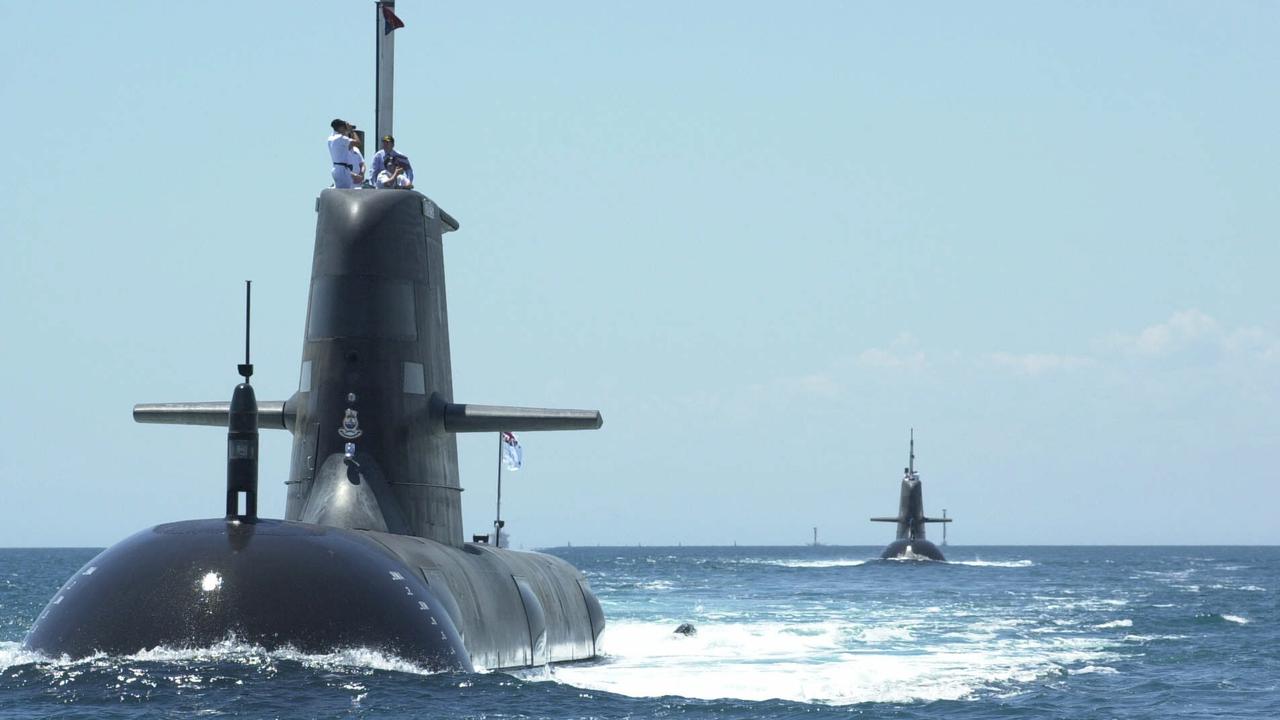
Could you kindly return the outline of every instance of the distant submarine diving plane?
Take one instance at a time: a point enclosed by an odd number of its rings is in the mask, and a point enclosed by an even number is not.
[[[454,402],[445,290],[443,236],[460,225],[429,198],[412,190],[325,189],[316,201],[317,223],[298,389],[287,401],[257,402],[251,383],[252,367],[247,356],[230,402],[143,404],[133,410],[137,422],[227,427],[225,514],[220,517],[167,523],[144,530],[101,552],[68,580],[40,613],[23,642],[26,648],[56,657],[82,658],[96,653],[129,654],[156,647],[201,649],[229,639],[270,649],[289,647],[312,655],[365,647],[439,670],[504,669],[594,658],[605,622],[601,606],[579,570],[551,555],[502,549],[499,542],[464,542],[456,433],[598,428],[603,424],[600,412],[472,405]],[[284,520],[260,518],[257,513],[258,427],[292,432],[293,446]],[[378,137],[391,133],[389,112],[378,114]]]
[[[924,515],[921,484],[918,473],[914,472],[914,433],[912,429],[910,440],[909,465],[904,470],[904,476],[901,483],[899,514],[895,517],[872,517],[871,522],[891,522],[897,524],[897,537],[881,554],[881,559],[908,558],[921,558],[942,561],[946,560],[936,545],[926,539],[925,524],[930,523],[951,523],[951,518],[929,518]]]

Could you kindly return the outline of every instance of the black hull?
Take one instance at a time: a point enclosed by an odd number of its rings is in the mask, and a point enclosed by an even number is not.
[[[327,653],[346,648],[368,648],[407,659],[434,670],[472,670],[472,665],[453,622],[427,584],[395,557],[357,532],[275,520],[244,524],[215,519],[169,523],[136,534],[102,552],[66,582],[41,614],[25,639],[25,647],[48,655],[80,658],[100,652],[121,655],[158,647],[207,647],[230,638],[270,649],[289,647],[308,653]]]
[[[907,559],[912,558],[945,561],[945,558],[937,546],[928,540],[917,539],[915,540],[897,540],[890,544],[881,554],[881,559]]]
[[[26,648],[52,656],[85,657],[100,652],[122,656],[157,647],[205,648],[230,639],[271,649],[287,647],[321,655],[348,648],[367,648],[412,661],[428,669],[471,671],[477,663],[489,668],[525,666],[592,657],[604,618],[580,574],[555,557],[482,547],[452,548],[419,539],[276,520],[240,523],[215,519],[177,522],[142,531],[102,552],[72,577],[46,606],[24,641]],[[449,587],[461,587],[464,599],[485,593],[494,611],[482,613],[471,599],[460,604]]]

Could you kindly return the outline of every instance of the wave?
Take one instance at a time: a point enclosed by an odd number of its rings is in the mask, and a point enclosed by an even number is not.
[[[764,561],[759,564],[763,564],[791,568],[822,568],[855,567],[866,564],[869,560],[837,559],[830,560],[776,560]]]
[[[897,626],[880,626],[867,628],[856,634],[863,643],[875,644],[893,641],[908,642],[915,639],[909,627],[899,625]]]
[[[665,591],[673,589],[674,586],[672,582],[667,580],[653,580],[655,581],[650,581],[638,583],[634,586],[638,589],[654,591]]]
[[[1076,675],[1091,674],[1118,674],[1118,672],[1115,668],[1104,666],[1087,665],[1079,669],[1070,671],[1070,674]]]
[[[870,624],[842,617],[801,624],[770,622],[742,623],[702,623],[693,637],[674,636],[668,624],[635,620],[611,622],[602,640],[603,663],[557,666],[547,679],[590,692],[608,692],[631,697],[677,696],[705,700],[732,698],[749,701],[782,700],[842,706],[867,702],[903,703],[966,699],[1010,683],[1023,683],[1064,672],[1063,667],[1100,665],[1115,657],[1102,638],[1027,637],[919,637],[916,631],[927,631],[930,626],[905,623]],[[899,643],[914,645],[906,652]]]
[[[1130,600],[1117,598],[1079,597],[1061,597],[1033,595],[1032,598],[1040,602],[1039,608],[1045,611],[1081,610],[1092,611],[1109,611],[1113,608],[1123,607],[1130,604]]]
[[[1022,568],[1035,566],[1031,560],[997,561],[986,561],[979,559],[974,560],[954,561],[946,561],[952,565],[960,565],[974,567]]]
[[[1251,623],[1250,619],[1246,617],[1238,615],[1225,613],[1196,613],[1192,619],[1192,621],[1198,624],[1213,624],[1225,622],[1241,625],[1246,625]]]
[[[1094,627],[1099,629],[1120,628],[1128,628],[1133,626],[1132,620],[1128,619],[1121,619],[1094,625]]]
[[[827,559],[819,560],[797,559],[745,559],[738,562],[742,564],[756,564],[792,568],[829,568],[862,566],[870,562],[875,562],[879,559]],[[975,559],[945,561],[945,564],[973,567],[1018,568],[1032,567],[1036,564],[1028,559],[1004,561],[995,561]],[[892,562],[933,562],[928,558],[921,556],[887,558]]]
[[[1155,641],[1174,641],[1187,639],[1186,635],[1135,635],[1131,634],[1126,636],[1122,639],[1126,642],[1130,642],[1143,644]]]
[[[50,663],[57,661],[42,654],[25,649],[19,642],[0,642],[0,674],[6,671],[11,667],[30,664]]]
[[[1265,588],[1255,585],[1234,586],[1221,583],[1216,583],[1206,587],[1211,590],[1243,591],[1246,592],[1266,592]]]
[[[114,656],[101,653],[82,658],[72,659],[67,656],[53,657],[25,649],[19,643],[11,642],[0,643],[0,673],[17,666],[30,665],[61,669],[81,667],[102,668],[133,663],[159,663],[176,665],[222,663],[261,667],[273,666],[280,662],[291,662],[308,668],[339,672],[352,670],[363,671],[375,670],[424,675],[437,674],[410,661],[369,648],[349,648],[323,654],[309,654],[287,647],[269,651],[260,646],[244,643],[230,638],[212,646],[201,648],[170,648],[161,646],[126,655]]]

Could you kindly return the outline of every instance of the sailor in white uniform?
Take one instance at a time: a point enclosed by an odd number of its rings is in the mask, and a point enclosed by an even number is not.
[[[376,188],[389,189],[413,189],[412,179],[406,174],[407,164],[400,162],[399,156],[391,155],[386,158],[383,169],[377,174],[374,184]]]
[[[366,167],[364,158],[362,154],[361,141],[354,125],[349,126],[349,133],[353,140],[349,152],[349,162],[352,166],[353,182],[354,186],[358,188],[364,186]]]
[[[332,176],[335,188],[348,189],[356,187],[356,183],[362,181],[363,160],[355,149],[355,141],[348,134],[352,126],[341,119],[335,119],[330,123],[334,133],[328,137],[327,142],[332,164]]]

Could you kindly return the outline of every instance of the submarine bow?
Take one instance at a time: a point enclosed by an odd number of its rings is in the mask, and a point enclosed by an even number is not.
[[[143,531],[103,552],[68,581],[42,613],[24,642],[31,649],[79,657],[97,651],[129,653],[161,645],[199,647],[230,636],[270,647],[290,646],[316,652],[348,647],[371,647],[442,669],[509,668],[594,658],[605,617],[583,574],[560,558],[463,541],[456,432],[597,429],[603,424],[599,411],[476,405],[453,401],[442,240],[459,223],[416,190],[326,190],[317,199],[317,225],[298,389],[288,400],[254,403],[252,449],[234,440],[242,384],[232,401],[141,404],[133,410],[137,422],[229,427],[227,517],[166,524]],[[256,518],[257,428],[289,430],[294,436],[284,521]],[[233,479],[232,464],[253,460],[253,482]],[[236,498],[243,493],[250,507],[241,513]]]
[[[231,523],[218,519],[170,523],[142,531],[99,554],[70,579],[41,614],[25,642],[32,649],[79,658],[101,651],[125,654],[154,647],[205,647],[230,639],[273,649],[286,645],[305,653],[325,653],[341,647],[368,647],[416,661],[430,668],[472,669],[468,657],[457,655],[461,644],[455,626],[427,585],[367,537],[339,529],[277,521]]]

